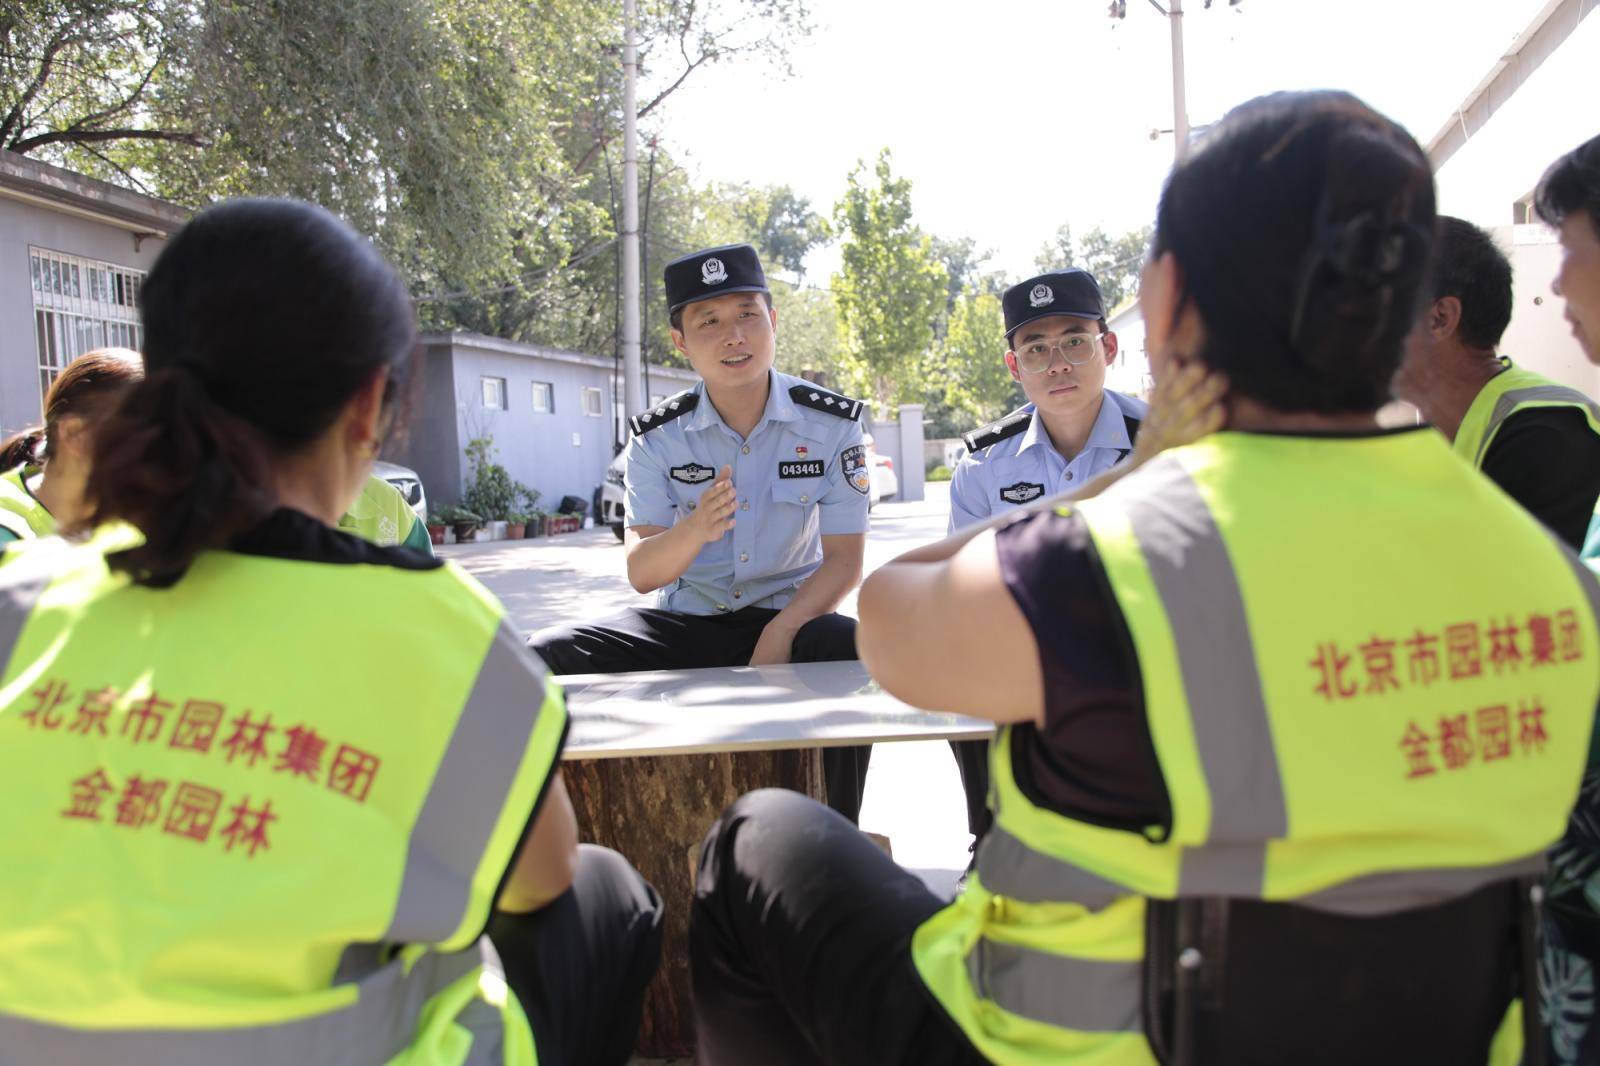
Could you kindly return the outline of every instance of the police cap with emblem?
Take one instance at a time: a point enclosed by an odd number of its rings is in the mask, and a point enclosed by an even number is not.
[[[669,315],[691,303],[729,293],[746,292],[770,292],[756,249],[747,244],[736,244],[701,250],[674,260],[664,267],[664,281]]]
[[[1050,315],[1066,315],[1097,320],[1105,317],[1104,301],[1098,285],[1092,275],[1078,268],[1036,276],[1010,287],[1003,293],[1002,306],[1007,342],[1011,343],[1016,330],[1028,322]]]

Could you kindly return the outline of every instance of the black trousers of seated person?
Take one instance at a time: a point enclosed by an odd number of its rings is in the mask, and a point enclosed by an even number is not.
[[[699,1066],[967,1066],[985,1061],[933,999],[914,969],[909,946],[915,928],[945,905],[915,875],[903,869],[834,812],[797,793],[772,789],[749,793],[730,806],[710,831],[701,852],[689,933]]]
[[[516,994],[533,1030],[539,1066],[625,1066],[632,1056],[641,1017],[645,989],[657,969],[661,948],[663,904],[654,889],[615,851],[587,844],[580,846],[573,886],[541,910],[522,915],[495,912],[487,931],[499,955],[509,988]]]
[[[633,608],[591,623],[550,627],[535,633],[527,642],[554,674],[617,673],[652,670],[674,670],[747,665],[765,626],[780,612],[765,608],[747,608],[727,614],[693,615],[652,608]],[[822,761],[829,805],[852,823],[858,822],[871,750],[871,745],[823,748]],[[793,641],[790,662],[801,663],[856,660],[855,620],[835,612],[817,617],[801,627]]]
[[[967,811],[968,828],[973,837],[973,851],[975,855],[977,844],[992,825],[993,817],[988,805],[987,798],[990,777],[988,764],[990,740],[950,740],[949,744],[955,757],[964,792]]]

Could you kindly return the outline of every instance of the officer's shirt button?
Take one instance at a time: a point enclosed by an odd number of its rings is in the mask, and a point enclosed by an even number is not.
[[[728,607],[724,604],[719,603],[715,605],[717,611],[722,612],[726,612]]]
[[[750,447],[746,445],[742,447],[742,454],[746,455],[750,455]]]
[[[747,552],[742,552],[739,558],[741,562],[748,562],[749,556]]]
[[[742,598],[742,590],[735,589],[733,592],[733,598],[738,599]]]
[[[741,501],[740,508],[741,511],[747,511],[749,508],[749,503],[746,499],[746,501]]]
[[[809,495],[800,495],[799,499],[801,503],[807,503],[809,499]]]
[[[1065,479],[1068,481],[1072,481],[1074,477],[1074,472],[1070,470],[1066,472]]]
[[[686,506],[687,506],[688,510],[693,511],[696,506],[696,501],[689,501]]]

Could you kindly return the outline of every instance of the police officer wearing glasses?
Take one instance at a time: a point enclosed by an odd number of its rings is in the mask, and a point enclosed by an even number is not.
[[[1118,353],[1117,336],[1107,329],[1102,295],[1095,279],[1086,271],[1071,269],[1034,277],[1008,288],[1001,299],[1008,347],[1004,357],[1012,378],[1020,383],[1029,402],[1013,414],[964,436],[968,451],[955,468],[951,488],[950,533],[1039,498],[1070,491],[1128,456],[1147,406],[1143,401],[1104,388],[1106,371]],[[987,741],[951,741],[966,792],[969,828],[976,844],[992,821],[987,806]]]

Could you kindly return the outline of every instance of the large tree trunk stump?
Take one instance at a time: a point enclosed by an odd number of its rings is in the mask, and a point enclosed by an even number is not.
[[[573,761],[563,763],[565,782],[577,816],[580,839],[609,847],[623,854],[659,892],[665,905],[663,948],[660,970],[646,993],[637,1051],[648,1057],[691,1056],[694,1048],[694,1020],[688,953],[689,917],[699,848],[714,819],[741,794],[763,787],[783,787],[825,801],[825,786],[818,748]]]

